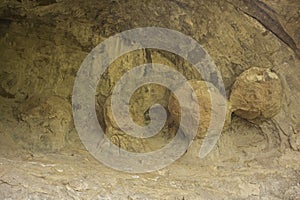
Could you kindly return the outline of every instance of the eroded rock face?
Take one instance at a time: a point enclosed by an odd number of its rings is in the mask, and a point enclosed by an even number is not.
[[[123,149],[125,149],[130,151],[134,151],[136,152],[146,148],[144,143],[145,143],[142,139],[138,139],[131,137],[125,133],[119,128],[117,123],[115,122],[114,117],[111,110],[111,97],[109,97],[106,101],[105,105],[104,106],[104,117],[106,129],[105,130],[105,134],[108,139],[114,144],[118,146]],[[123,116],[118,116],[121,117]]]
[[[192,37],[202,45],[213,58],[222,75],[227,92],[229,92],[236,77],[251,66],[262,66],[270,68],[274,67],[286,81],[285,89],[293,96],[284,111],[286,115],[282,119],[292,120],[290,113],[296,118],[291,126],[295,127],[299,120],[298,102],[299,94],[299,80],[295,74],[299,73],[297,67],[300,63],[293,57],[294,53],[273,34],[264,28],[261,24],[237,9],[239,1],[189,1],[185,0],[177,1],[170,0],[162,2],[154,0],[148,1],[100,1],[78,2],[66,0],[68,1],[54,1],[50,4],[36,1],[5,1],[0,6],[1,21],[0,25],[1,47],[0,91],[1,103],[5,104],[1,109],[2,118],[10,118],[10,108],[11,104],[29,101],[32,96],[36,98],[47,97],[54,95],[67,99],[71,98],[74,79],[82,61],[91,49],[107,38],[117,33],[133,28],[151,26],[163,27],[179,31]],[[111,93],[113,86],[123,74],[134,66],[151,61],[174,67],[189,79],[194,79],[198,78],[195,72],[188,69],[184,63],[174,55],[168,55],[167,53],[149,50],[151,55],[131,53],[132,57],[117,63],[116,67],[110,66],[107,75],[99,83],[102,89],[97,97],[98,103],[102,106]],[[299,47],[299,28],[294,24],[298,21],[299,2],[290,0],[288,3],[268,2],[266,3],[278,13],[280,21]],[[103,111],[99,109],[99,121],[104,125]],[[287,125],[285,130],[288,136],[294,134]],[[135,117],[142,121],[144,116],[140,115]],[[275,66],[285,66],[282,70]],[[16,141],[22,140],[16,136]]]
[[[152,151],[166,144],[168,140],[172,138],[175,135],[177,128],[176,124],[173,123],[173,119],[169,118],[168,117],[163,128],[154,136],[150,138],[137,138],[129,135],[122,131],[119,127],[115,120],[115,117],[125,118],[122,112],[117,112],[117,116],[113,116],[111,108],[111,96],[109,96],[106,101],[103,107],[104,112],[103,113],[106,137],[113,143],[121,148],[134,152],[143,152]],[[168,93],[163,92],[167,90],[163,87],[158,85],[152,84],[148,84],[138,89],[132,96],[131,101],[130,99],[131,104],[128,108],[130,112],[130,117],[133,122],[140,126],[146,126],[150,122],[149,113],[149,108],[156,103],[160,103],[162,105],[167,107],[167,97]]]
[[[198,101],[199,111],[199,115],[200,113],[198,132],[196,138],[203,138],[205,135],[210,124],[212,117],[212,112],[217,113],[221,113],[220,107],[214,108],[218,110],[213,110],[212,105],[211,94],[218,98],[215,101],[225,103],[223,102],[227,100],[219,92],[217,88],[211,83],[199,80],[194,79],[189,81],[189,83],[192,87],[197,97],[184,97],[186,102],[194,101],[194,102]],[[180,124],[180,108],[181,106],[174,96],[172,95],[169,100],[168,108],[170,112],[176,123]],[[195,115],[190,122],[184,129],[189,129],[196,123],[192,120],[197,118]],[[230,115],[228,110],[225,126],[226,128],[230,122]],[[179,86],[177,91],[183,90],[183,86]],[[220,122],[211,122],[214,123],[223,123],[222,119]],[[227,106],[224,103],[223,108]]]
[[[279,78],[275,73],[268,69],[253,67],[243,72],[236,80],[232,88],[232,91],[230,97],[230,102],[232,107],[232,111],[237,115],[241,117],[249,120],[258,119],[266,119],[270,118],[274,116],[280,111],[282,102],[282,89],[281,82]]]
[[[126,72],[130,70],[135,66],[153,62],[165,65],[177,70],[183,74],[188,78],[195,78],[200,76],[196,72],[197,70],[191,67],[190,64],[170,53],[166,52],[162,52],[155,50],[138,50],[122,56],[114,61],[110,66],[99,82],[97,90],[97,102],[96,109],[100,123],[104,129],[106,135],[114,144],[131,151],[139,152],[143,152],[157,149],[166,144],[169,140],[173,138],[176,133],[178,126],[178,124],[174,122],[173,118],[167,117],[167,120],[163,128],[153,137],[146,139],[140,139],[129,136],[121,130],[116,123],[111,110],[111,96],[115,85]],[[170,90],[167,88],[158,84],[150,83],[137,88],[133,94],[130,89],[134,87],[135,83],[133,80],[129,87],[122,88],[124,93],[132,93],[131,96],[128,108],[130,111],[130,116],[133,122],[140,126],[145,126],[150,123],[149,108],[157,103],[164,107],[167,113],[170,93]],[[144,79],[144,72],[140,73],[136,73],[135,78],[140,79]],[[174,60],[167,59],[172,57]],[[122,114],[122,111],[117,114]],[[119,117],[124,118],[124,116],[120,116]]]
[[[65,146],[66,142],[66,137],[72,128],[72,118],[71,107],[67,101],[62,98],[55,96],[53,96],[35,106],[30,105],[26,104],[20,107],[20,120],[26,122],[29,127],[29,132],[21,138],[27,143],[26,146],[30,143],[30,149],[34,150],[45,151],[55,151],[59,150]],[[30,134],[35,133],[37,134]]]
[[[145,0],[115,1],[93,0],[85,1],[63,0],[43,0],[29,1],[11,0],[0,3],[0,175],[0,199],[88,199],[92,197],[100,199],[117,199],[122,198],[159,199],[163,196],[172,199],[294,199],[299,196],[300,106],[300,63],[288,45],[276,35],[276,26],[271,26],[270,22],[278,25],[279,21],[298,47],[300,47],[299,0],[268,0],[255,1],[273,18],[258,18],[262,12],[242,5],[253,0],[214,0],[208,1],[186,0]],[[219,141],[206,160],[200,160],[194,156],[199,152],[199,148],[190,149],[183,158],[187,164],[175,163],[166,170],[136,178],[126,174],[118,173],[97,163],[90,165],[92,159],[85,154],[81,156],[64,156],[44,154],[31,160],[12,161],[15,157],[3,158],[13,147],[31,151],[35,154],[43,151],[47,153],[61,149],[67,141],[72,145],[65,148],[73,153],[82,147],[76,131],[68,138],[71,99],[74,80],[81,63],[88,53],[98,44],[114,34],[130,29],[149,26],[154,27],[163,27],[179,31],[193,38],[201,44],[214,60],[222,75],[227,94],[232,91],[232,110],[241,117],[234,116],[229,130],[223,131]],[[109,115],[107,102],[116,83],[125,72],[138,65],[151,62],[169,65],[181,73],[189,80],[194,79],[200,80],[198,74],[181,59],[166,52],[150,49],[131,52],[125,59],[114,62],[100,80],[97,92],[97,112],[106,134],[114,144],[130,151],[139,152],[152,151],[167,143],[173,136],[178,122],[172,113],[168,118],[173,120],[156,136],[146,141],[130,138],[117,127]],[[159,103],[168,108],[169,95],[164,96],[165,90],[150,86],[141,88],[132,98],[131,107],[132,118],[138,125],[148,124],[147,106]],[[280,76],[284,96],[279,114],[256,126],[247,121],[273,116],[279,109],[279,99],[273,98],[279,79],[260,78],[250,81],[238,76],[253,66],[258,66],[272,69]],[[203,137],[209,120],[211,102],[206,92],[207,87],[197,83],[195,87],[198,94],[205,103],[201,105],[202,125],[199,129],[198,137]],[[19,155],[19,150],[13,153]],[[188,155],[191,151],[196,153]]]

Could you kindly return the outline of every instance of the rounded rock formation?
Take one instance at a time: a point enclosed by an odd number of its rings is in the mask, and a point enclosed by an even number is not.
[[[282,88],[281,83],[279,77],[275,73],[268,69],[253,67],[243,72],[236,80],[232,88],[232,91],[230,97],[231,109],[236,115],[249,120],[260,119],[267,119],[272,117],[277,114],[280,110],[281,106],[282,94]]]

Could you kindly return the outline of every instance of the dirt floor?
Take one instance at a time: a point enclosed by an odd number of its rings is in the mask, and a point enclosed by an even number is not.
[[[107,167],[96,160],[81,146],[68,145],[65,149],[55,153],[43,153],[36,151],[30,151],[19,148],[16,143],[7,139],[1,140],[0,177],[0,199],[294,199],[298,199],[300,195],[300,152],[289,149],[281,148],[279,144],[269,142],[264,134],[257,135],[254,131],[255,127],[242,127],[248,125],[233,122],[232,128],[227,134],[222,136],[214,150],[205,159],[200,159],[194,151],[198,150],[199,140],[193,143],[191,149],[183,157],[164,169],[149,173],[133,174],[116,171]],[[20,126],[8,121],[1,124],[1,130],[8,132],[19,130]],[[270,140],[276,139],[270,135]]]

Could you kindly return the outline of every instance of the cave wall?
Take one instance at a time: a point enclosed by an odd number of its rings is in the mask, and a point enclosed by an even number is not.
[[[10,137],[25,148],[49,151],[57,151],[69,143],[80,143],[74,129],[71,114],[71,98],[74,80],[81,63],[87,54],[99,43],[119,32],[138,27],[157,26],[176,30],[191,36],[203,46],[211,56],[222,74],[227,94],[230,95],[232,86],[238,76],[244,71],[252,67],[268,68],[277,73],[282,83],[284,96],[280,113],[271,120],[257,125],[272,137],[276,137],[277,142],[284,147],[290,147],[295,150],[299,150],[300,113],[299,108],[299,60],[291,49],[273,33],[255,19],[243,12],[243,5],[234,1],[183,1],[169,0],[164,2],[154,1],[22,1],[5,1],[0,4],[1,33],[0,48],[0,76],[1,124],[2,135]],[[134,55],[127,55],[108,72],[108,78],[99,83],[104,89],[99,98],[100,107],[104,103],[115,81],[120,77],[121,73],[138,64],[149,61],[149,55],[152,60],[170,65],[193,79],[194,73],[183,70],[188,64],[181,59],[165,52],[151,50],[147,52],[143,50]],[[264,2],[272,8],[278,20],[299,48],[299,2],[295,0]],[[100,121],[105,122],[100,113]],[[239,124],[240,118],[233,120]],[[2,130],[13,130],[7,132]]]
[[[198,199],[296,199],[300,193],[300,156],[300,62],[295,50],[300,47],[300,0],[265,0],[259,1],[241,0],[208,0],[202,1],[192,0],[125,0],[91,1],[51,0],[13,0],[0,2],[0,199],[10,198],[49,199],[55,198],[66,199],[106,199]],[[202,45],[215,62],[223,77],[230,109],[242,108],[249,111],[262,105],[272,105],[277,114],[268,119],[253,120],[252,116],[261,115],[261,112],[249,114],[242,112],[233,113],[216,146],[206,158],[201,159],[197,157],[201,143],[193,142],[187,153],[172,165],[157,172],[135,175],[115,171],[100,164],[88,154],[81,143],[73,123],[71,102],[73,86],[76,74],[83,60],[96,45],[117,33],[134,28],[148,26],[157,26],[176,30],[192,37]],[[196,83],[201,89],[201,79],[186,61],[170,53],[151,49],[147,49],[133,52],[120,58],[113,63],[99,82],[96,94],[98,118],[110,139],[121,147],[133,151],[152,151],[166,144],[172,137],[177,127],[176,120],[168,119],[168,124],[157,136],[148,141],[137,141],[123,135],[116,127],[107,109],[112,88],[123,73],[137,65],[151,61],[171,66]],[[146,124],[145,111],[154,102],[159,102],[173,112],[168,97],[170,92],[153,84],[139,89],[134,95],[132,101],[132,119],[140,125]],[[267,76],[250,76],[255,79],[275,77],[275,80],[257,83],[260,90],[249,90],[242,88],[249,85],[247,73],[252,70],[267,72]],[[283,97],[279,100],[264,98],[269,92]],[[243,105],[247,98],[251,99],[251,103]],[[200,90],[198,95],[208,97]],[[204,135],[198,135],[197,141],[202,139]],[[254,1],[258,4],[249,7]],[[120,144],[120,135],[124,139]],[[256,100],[262,104],[254,104]],[[261,16],[268,16],[265,20]]]

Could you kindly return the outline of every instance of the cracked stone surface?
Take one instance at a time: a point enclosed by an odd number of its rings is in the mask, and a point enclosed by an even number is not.
[[[170,0],[161,1],[153,0],[102,1],[40,0],[28,1],[13,0],[0,2],[0,199],[186,199],[300,199],[300,61],[296,54],[300,46],[300,0],[239,1],[235,0],[214,0],[210,1]],[[129,174],[113,170],[96,161],[84,148],[74,127],[72,116],[71,101],[73,85],[78,70],[83,60],[94,47],[114,34],[134,28],[147,26],[158,26],[180,31],[198,41],[212,58],[221,73],[233,113],[217,144],[210,154],[203,159],[199,159],[198,155],[202,140],[201,136],[195,139],[190,148],[180,159],[164,169],[144,174]],[[168,65],[181,73],[189,80],[203,81],[201,77],[187,61],[171,53],[153,49],[142,49],[127,54],[117,59],[103,75],[95,92],[96,106],[99,121],[107,135],[111,137],[112,142],[120,143],[116,136],[124,135],[112,121],[107,105],[113,88],[123,73],[135,66],[150,62]],[[134,121],[141,125],[149,124],[148,107],[154,103],[159,103],[167,109],[169,105],[170,91],[157,85],[147,85],[138,89],[131,99],[131,114]],[[125,137],[120,147],[133,151],[147,152],[161,147],[171,140],[178,127],[177,121],[169,118],[164,129],[149,141],[140,141]],[[245,81],[245,75],[254,68],[264,72],[268,69],[277,76],[275,81],[264,81],[259,85],[260,89],[248,92],[249,82]],[[239,112],[241,98],[233,98],[240,95],[250,103],[241,105],[246,112]],[[259,101],[254,104],[251,98],[254,94],[259,96]],[[266,96],[266,91],[272,91],[275,96]],[[253,115],[253,108],[262,111]],[[253,122],[253,116],[260,116]]]

